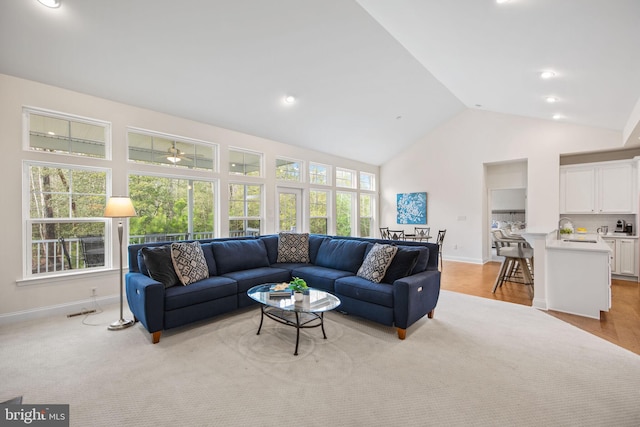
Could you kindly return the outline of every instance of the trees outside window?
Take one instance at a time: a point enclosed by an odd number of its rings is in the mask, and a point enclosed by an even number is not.
[[[83,269],[95,266],[104,266],[104,256],[99,265],[88,265],[81,246],[81,238],[92,236],[104,239],[106,233],[107,221],[103,216],[106,202],[108,172],[103,169],[95,169],[55,164],[25,163],[27,179],[29,203],[29,212],[27,216],[28,242],[31,248],[28,254],[26,275],[31,275],[57,272],[72,269]],[[104,254],[104,244],[101,251]]]
[[[236,184],[231,183],[229,187],[229,235],[233,237],[237,236],[252,235],[258,235],[261,230],[262,202],[262,185]]]
[[[130,243],[144,242],[146,240],[173,240],[209,238],[214,236],[216,186],[214,181],[194,180],[196,179],[135,175],[129,175],[129,193],[137,212],[137,216],[129,219],[129,225]]]
[[[328,234],[329,212],[328,203],[330,196],[330,192],[325,190],[320,190],[314,189],[309,192],[310,214],[310,232],[316,234]]]
[[[373,237],[372,231],[373,225],[374,201],[374,197],[370,194],[360,194],[360,203],[359,208],[360,212],[359,217],[359,236],[364,237]]]
[[[354,211],[355,193],[347,192],[336,192],[336,235],[341,236],[352,236],[355,228],[354,225]]]

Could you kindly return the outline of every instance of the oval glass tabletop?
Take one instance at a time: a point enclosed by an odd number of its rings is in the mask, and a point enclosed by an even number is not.
[[[295,301],[293,295],[287,296],[274,295],[270,290],[274,282],[253,287],[247,291],[248,296],[254,300],[262,304],[288,311],[292,311],[312,313],[329,311],[334,309],[340,305],[340,299],[334,295],[325,291],[313,288],[309,288],[302,301]]]

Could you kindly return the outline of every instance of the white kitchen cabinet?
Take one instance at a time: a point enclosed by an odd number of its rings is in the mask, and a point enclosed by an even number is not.
[[[628,239],[620,238],[616,240],[616,252],[617,272],[621,275],[629,275],[633,276],[637,275],[636,262],[636,245],[637,239]]]
[[[611,258],[611,274],[621,275],[638,276],[636,257],[637,250],[636,247],[638,241],[637,239],[621,238],[615,238],[606,236],[601,239],[612,249]]]
[[[629,161],[593,163],[578,165],[562,166],[560,170],[560,208],[562,214],[613,214],[636,213],[635,190],[635,169],[633,163]]]

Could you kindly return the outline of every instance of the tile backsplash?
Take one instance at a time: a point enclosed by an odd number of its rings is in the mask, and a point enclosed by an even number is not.
[[[636,235],[638,231],[636,221],[636,214],[621,214],[617,215],[613,214],[589,214],[577,215],[567,215],[573,224],[574,228],[582,227],[587,229],[587,233],[596,233],[597,229],[602,226],[608,226],[609,232],[611,233],[615,231],[617,222],[618,220],[622,220],[633,225],[633,234]]]

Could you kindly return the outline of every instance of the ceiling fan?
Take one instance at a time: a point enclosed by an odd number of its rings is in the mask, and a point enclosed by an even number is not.
[[[184,155],[184,153],[180,150],[174,146],[168,149],[166,159],[175,164],[181,161]]]

